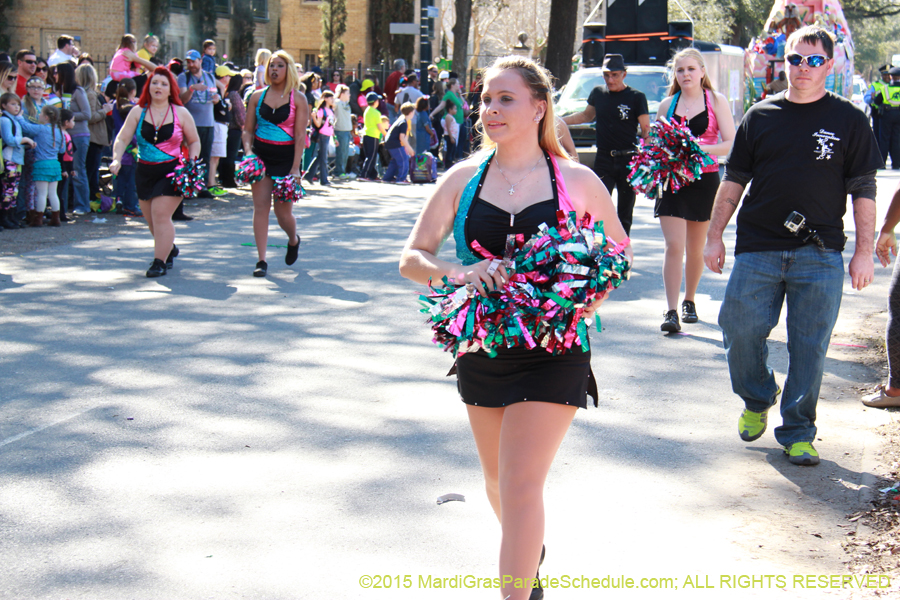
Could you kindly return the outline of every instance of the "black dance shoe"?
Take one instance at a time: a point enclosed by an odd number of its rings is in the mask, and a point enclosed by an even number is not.
[[[176,245],[173,244],[172,250],[170,252],[165,262],[167,271],[174,267],[174,258],[178,256],[180,252]]]
[[[253,277],[265,277],[267,274],[267,261],[260,261],[256,263],[256,267],[253,273]]]
[[[545,556],[545,551],[546,549],[544,545],[542,545],[542,549],[541,556],[539,562],[539,566],[538,570],[536,574],[537,583],[537,587],[533,588],[529,598],[529,600],[543,600],[544,596],[544,591],[540,583],[540,575],[539,570],[544,560]]]
[[[287,265],[291,265],[295,263],[298,257],[299,246],[301,242],[301,239],[299,235],[297,235],[297,244],[292,246],[293,245],[288,244],[285,260]]]
[[[696,312],[696,307],[693,301],[684,300],[681,307],[682,309],[682,321],[685,323],[695,323],[699,321],[698,316]]]
[[[151,278],[158,277],[166,275],[166,263],[160,259],[155,258],[152,264],[146,273],[146,277]]]
[[[668,333],[678,333],[681,329],[677,312],[675,309],[669,310],[664,314],[664,320],[660,327],[661,331]]]

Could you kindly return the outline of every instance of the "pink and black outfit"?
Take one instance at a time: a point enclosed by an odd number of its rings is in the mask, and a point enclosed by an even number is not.
[[[520,402],[548,402],[586,408],[588,395],[594,397],[596,406],[598,396],[596,383],[590,365],[590,350],[582,351],[580,344],[573,344],[571,354],[553,355],[541,347],[530,349],[519,347],[498,349],[496,357],[491,358],[483,350],[460,354],[454,367],[458,380],[458,389],[463,402],[471,405],[497,408]],[[482,196],[482,190],[493,155],[491,151],[462,192],[453,228],[457,257],[466,266],[485,259],[476,253],[477,246],[496,256],[503,256],[508,234],[521,235],[528,240],[544,223],[552,227],[558,223],[557,211],[570,212],[575,210],[555,156],[545,151],[546,167],[550,174],[554,197],[529,205],[513,215]],[[628,239],[615,241],[623,246]]]
[[[170,174],[174,171],[182,154],[183,132],[175,106],[170,105],[169,110],[174,120],[165,124],[168,114],[163,119],[161,125],[157,126],[146,120],[148,109],[144,108],[141,113],[140,124],[137,130],[136,137],[138,148],[138,163],[135,175],[135,183],[139,200],[148,200],[160,196],[181,196],[176,191]]]
[[[256,111],[256,128],[253,144],[253,151],[265,165],[266,175],[270,177],[284,177],[289,174],[294,163],[294,150],[295,146],[294,135],[296,108],[294,97],[294,91],[292,89],[288,102],[274,109],[264,103],[265,98],[270,88],[266,87],[258,100]]]
[[[670,189],[665,190],[662,195],[656,202],[654,217],[670,216],[692,221],[702,222],[710,220],[714,199],[720,183],[718,162],[704,169],[701,178],[675,192]],[[704,89],[705,103],[704,111],[687,120],[691,132],[701,145],[716,145],[719,139],[719,127],[713,107],[714,97],[712,91]],[[674,114],[681,95],[679,91],[672,98],[667,117],[671,121],[685,122],[684,118]]]

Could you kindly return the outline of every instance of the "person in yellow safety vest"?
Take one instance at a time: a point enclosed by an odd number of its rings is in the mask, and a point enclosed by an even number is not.
[[[872,127],[874,134],[879,146],[883,161],[887,162],[888,148],[881,145],[881,107],[873,102],[877,94],[881,94],[883,98],[886,86],[890,84],[890,76],[887,65],[884,65],[879,68],[880,79],[874,81],[864,95],[864,101],[871,106]]]
[[[900,67],[894,67],[889,70],[891,78],[890,84],[885,87],[884,91],[875,97],[875,102],[880,105],[882,114],[881,123],[880,146],[889,152],[891,159],[891,166],[893,170],[900,170]]]

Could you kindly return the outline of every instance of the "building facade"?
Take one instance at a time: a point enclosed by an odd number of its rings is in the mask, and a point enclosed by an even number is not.
[[[328,0],[283,0],[281,21],[282,41],[283,48],[293,56],[297,62],[307,69],[314,65],[320,65],[324,58],[320,57],[322,44],[322,18],[321,5]],[[369,0],[345,0],[347,9],[347,28],[342,40],[344,44],[345,66],[352,69],[360,62],[367,67],[371,60],[371,35],[368,16]]]

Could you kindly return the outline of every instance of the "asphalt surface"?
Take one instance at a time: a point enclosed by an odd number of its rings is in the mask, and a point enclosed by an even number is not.
[[[453,359],[432,345],[416,301],[422,289],[398,276],[397,256],[430,187],[357,183],[314,194],[299,206],[302,246],[295,266],[283,265],[284,247],[269,248],[269,277],[252,278],[255,254],[249,211],[177,225],[180,254],[174,270],[160,280],[143,277],[153,252],[147,231],[136,226],[114,236],[0,258],[0,598],[178,599],[211,598],[499,598],[497,590],[459,589],[463,577],[495,578],[500,531],[486,500],[477,455],[453,379],[445,377]],[[849,277],[819,405],[820,467],[804,468],[789,465],[770,432],[753,444],[739,441],[735,424],[743,404],[731,392],[716,316],[728,277],[705,273],[696,305],[702,321],[669,338],[658,332],[665,304],[661,274],[663,239],[649,202],[639,200],[633,236],[636,259],[634,275],[601,309],[603,333],[593,333],[593,367],[601,385],[600,407],[579,412],[551,471],[546,490],[548,552],[541,575],[590,579],[579,588],[546,590],[547,599],[596,597],[847,598],[849,589],[805,589],[829,581],[798,577],[846,575],[841,542],[851,526],[844,517],[864,503],[878,441],[871,429],[891,415],[861,407],[852,387],[877,382],[883,373],[860,363],[862,324],[883,317],[890,273],[878,267],[875,284],[860,294],[850,290]],[[770,360],[782,379],[787,367],[783,317],[773,336]],[[880,175],[879,223],[898,177]],[[621,586],[623,577],[658,589],[583,589],[606,576],[606,586]],[[287,244],[273,217],[269,244]],[[463,493],[466,502],[435,503],[438,495]],[[732,263],[733,225],[726,243]]]

